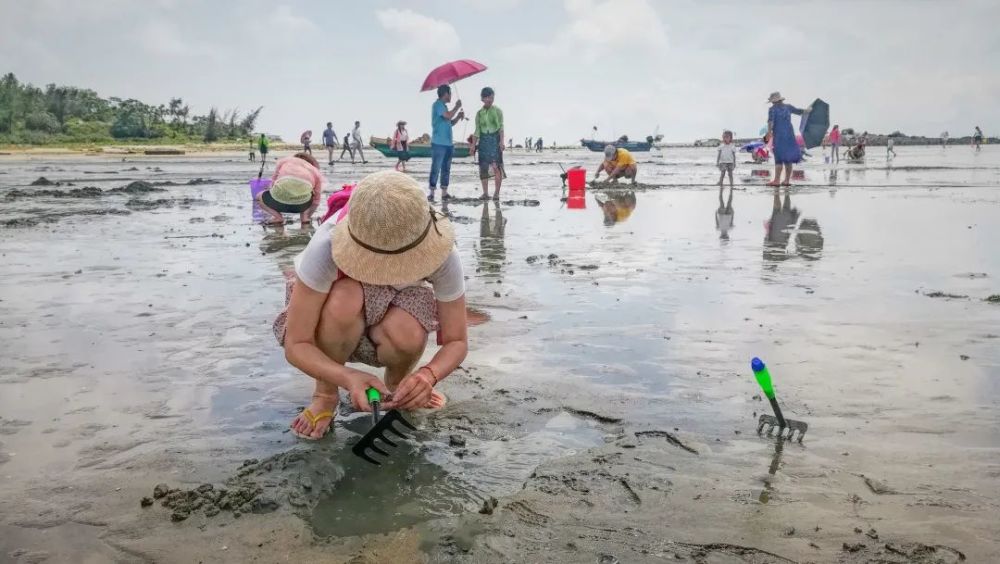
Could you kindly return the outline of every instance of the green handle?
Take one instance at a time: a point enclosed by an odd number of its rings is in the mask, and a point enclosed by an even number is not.
[[[373,387],[369,387],[366,392],[367,399],[369,403],[380,402],[381,400],[381,394],[377,389]]]
[[[757,358],[754,358],[751,364],[756,380],[765,394],[770,399],[775,399],[775,394],[770,373],[765,364]]]

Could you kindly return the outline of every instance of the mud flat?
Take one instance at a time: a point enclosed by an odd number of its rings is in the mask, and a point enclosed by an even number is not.
[[[270,332],[295,255],[313,235],[310,228],[264,229],[251,223],[248,182],[257,168],[229,154],[143,157],[4,156],[0,180],[0,356],[0,503],[0,562],[272,562],[276,561],[393,562],[987,562],[1000,561],[995,517],[1000,509],[999,329],[1000,154],[990,145],[977,156],[951,149],[900,147],[898,160],[836,167],[807,162],[799,188],[776,194],[764,186],[763,169],[740,164],[729,232],[722,236],[728,190],[720,203],[712,150],[674,149],[641,156],[640,177],[655,189],[637,191],[631,213],[607,215],[589,190],[582,210],[563,206],[559,170],[594,158],[581,151],[504,156],[512,162],[500,204],[480,201],[476,167],[456,167],[448,211],[454,217],[475,319],[468,361],[441,386],[451,401],[441,412],[411,414],[420,431],[376,469],[349,453],[369,420],[342,406],[332,435],[316,443],[295,440],[286,425],[310,397],[309,380],[287,365]],[[762,356],[770,366],[786,414],[811,425],[802,445],[755,435],[756,417],[767,410],[748,368],[752,356]],[[375,157],[367,166],[323,168],[331,186],[340,186],[394,163]],[[429,163],[413,163],[421,180]]]

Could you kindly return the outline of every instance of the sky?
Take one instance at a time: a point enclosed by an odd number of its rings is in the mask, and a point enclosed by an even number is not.
[[[776,90],[800,108],[818,97],[830,103],[832,120],[845,128],[935,136],[947,129],[953,137],[970,134],[976,124],[991,136],[1000,132],[1000,56],[1000,2],[993,0],[828,0],[824,1],[690,0],[371,0],[352,2],[325,0],[87,0],[0,0],[0,73],[10,72],[38,86],[53,83],[92,88],[103,96],[132,97],[155,105],[180,96],[199,114],[211,107],[248,109],[265,106],[257,128],[293,141],[305,128],[320,132],[330,120],[341,137],[360,119],[364,135],[386,136],[400,118],[408,121],[411,137],[429,131],[433,94],[418,91],[429,70],[442,63],[461,58],[477,59],[490,69],[457,84],[458,94],[470,109],[479,108],[478,91],[484,86],[494,87],[509,138],[543,137],[546,143],[572,144],[598,127],[598,138],[643,137],[657,131],[676,143],[721,136],[722,129],[732,129],[738,137],[755,136],[766,120],[768,94]],[[458,125],[456,136],[471,134],[470,125]]]

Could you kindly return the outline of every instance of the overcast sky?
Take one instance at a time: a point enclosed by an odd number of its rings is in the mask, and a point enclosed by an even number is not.
[[[411,136],[428,131],[433,94],[417,92],[428,70],[445,61],[472,57],[490,69],[457,85],[469,108],[479,108],[478,90],[493,85],[511,137],[543,136],[547,142],[569,143],[588,135],[594,124],[603,138],[623,134],[639,139],[658,128],[671,142],[718,136],[724,127],[740,136],[754,136],[766,120],[768,92],[779,89],[791,103],[804,106],[818,97],[830,102],[835,123],[876,132],[967,135],[977,123],[994,136],[1000,129],[1000,1],[834,0],[820,2],[736,0],[462,0],[438,1],[212,0],[0,0],[0,69],[40,86],[51,82],[91,88],[103,96],[134,97],[148,103],[163,103],[179,95],[201,114],[213,105],[223,108],[265,106],[259,128],[292,140],[306,127],[318,132],[331,119],[341,138],[357,118],[365,135],[387,135],[397,119],[408,119]]]

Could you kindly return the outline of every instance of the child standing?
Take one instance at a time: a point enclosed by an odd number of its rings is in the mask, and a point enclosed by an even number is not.
[[[736,151],[733,142],[733,134],[730,130],[723,131],[723,143],[719,148],[717,156],[717,165],[720,171],[720,178],[718,184],[721,190],[723,186],[725,177],[728,172],[730,189],[733,190],[733,173],[736,162]]]
[[[894,139],[891,137],[887,137],[887,160],[895,157],[896,153],[894,149]]]
[[[250,146],[249,153],[249,162],[256,162],[256,152],[257,146],[256,141],[252,135],[251,135],[249,139]]]

